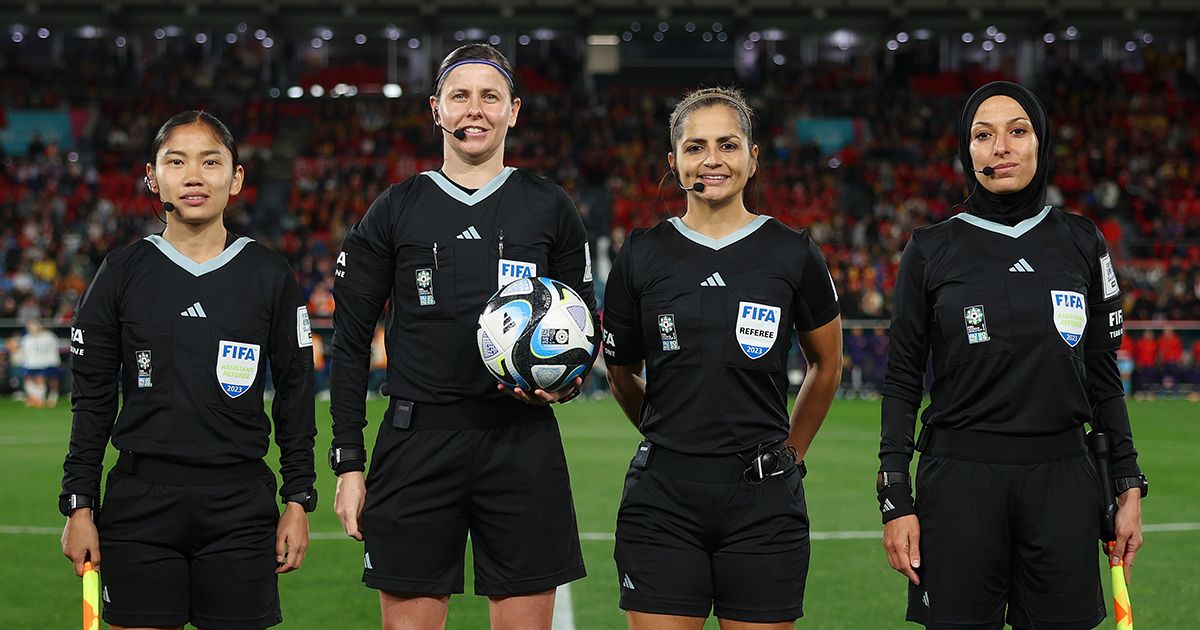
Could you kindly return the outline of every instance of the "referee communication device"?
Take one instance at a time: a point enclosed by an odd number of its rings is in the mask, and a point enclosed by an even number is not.
[[[488,370],[503,384],[529,391],[540,389],[550,392],[568,387],[575,378],[583,375],[594,360],[597,340],[597,331],[586,302],[566,284],[544,277],[520,278],[506,285],[490,298],[478,320],[477,341],[481,357]]]

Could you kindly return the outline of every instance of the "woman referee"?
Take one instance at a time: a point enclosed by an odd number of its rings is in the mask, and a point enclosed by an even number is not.
[[[612,391],[626,414],[645,437],[631,463],[617,520],[615,555],[622,600],[630,628],[699,629],[713,610],[724,628],[790,628],[801,615],[809,555],[809,522],[803,493],[804,457],[829,408],[841,375],[841,326],[836,293],[821,253],[808,234],[747,210],[742,197],[747,181],[756,174],[758,147],[752,143],[751,110],[737,90],[703,88],[684,97],[670,117],[670,168],[687,195],[686,213],[649,229],[636,229],[619,252],[605,290],[605,354]],[[793,326],[810,367],[790,417],[787,408],[788,380],[786,370]]]
[[[554,414],[546,405],[578,392],[579,379],[565,392],[504,392],[480,361],[475,339],[477,320],[489,296],[506,283],[522,277],[547,276],[570,284],[594,310],[587,241],[581,218],[563,190],[547,180],[504,165],[505,138],[520,112],[511,66],[502,54],[487,44],[467,44],[443,60],[430,101],[433,123],[444,132],[444,165],[389,187],[347,235],[336,264],[332,389],[333,443],[329,463],[338,475],[336,511],[348,535],[365,542],[363,582],[379,591],[385,628],[427,628],[444,626],[450,594],[463,592],[464,548],[469,531],[473,549],[476,594],[488,596],[492,628],[551,628],[555,587],[585,576],[564,454]],[[364,479],[365,394],[371,337],[382,308],[391,299],[386,325],[388,409],[379,428],[368,476]]]
[[[305,303],[294,275],[283,258],[251,240],[228,232],[221,221],[229,199],[241,190],[243,176],[234,139],[224,124],[207,112],[188,111],[167,120],[153,141],[153,163],[146,165],[146,184],[168,211],[164,231],[109,253],[82,299],[71,331],[73,424],[59,508],[68,517],[61,548],[81,576],[85,559],[102,568],[104,618],[113,628],[142,627],[264,628],[281,622],[276,574],[300,568],[308,543],[307,513],[315,507],[313,448],[315,434],[311,339]],[[275,387],[272,414],[283,482],[280,494],[286,507],[281,517],[274,499],[276,479],[264,461],[273,425],[262,408],[268,362]],[[102,507],[99,500],[102,461],[109,438],[120,454],[108,477]]]
[[[1051,139],[1045,108],[1032,92],[1013,83],[993,82],[979,89],[966,103],[959,125],[960,159],[973,193],[967,211],[936,225],[916,230],[904,251],[898,277],[882,406],[881,466],[877,486],[884,523],[884,545],[890,565],[910,579],[907,619],[934,628],[1065,628],[1093,628],[1106,616],[1095,552],[1100,529],[1100,488],[1085,446],[1083,423],[1104,430],[1112,441],[1112,469],[1119,496],[1115,553],[1130,567],[1142,543],[1140,501],[1148,486],[1138,467],[1115,354],[1122,338],[1121,296],[1105,240],[1089,220],[1045,206]],[[921,402],[925,368],[932,353],[931,403],[923,413],[914,505],[908,480],[916,412]]]

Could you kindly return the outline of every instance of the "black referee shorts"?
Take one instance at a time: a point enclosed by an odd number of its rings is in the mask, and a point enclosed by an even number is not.
[[[123,454],[107,478],[103,502],[97,518],[102,558],[103,618],[107,623],[123,626],[181,626],[189,622],[197,627],[242,630],[264,628],[281,623],[274,548],[278,513],[275,476],[261,460],[217,469],[185,466]]]
[[[754,485],[742,478],[745,465],[736,456],[720,457],[689,456],[654,447],[647,468],[631,465],[626,477],[624,496],[618,513],[614,556],[621,588],[620,607],[629,611],[706,618],[712,610],[719,619],[764,623],[793,621],[803,615],[803,601],[810,554],[809,527],[800,466]]]
[[[505,419],[483,429],[494,417],[469,417],[488,411],[473,404],[441,407],[436,411],[416,405],[410,428],[393,427],[394,402],[382,422],[366,479],[367,494],[361,520],[365,543],[363,581],[367,586],[388,592],[442,595],[464,592],[464,554],[468,531],[472,542],[475,594],[494,597],[529,594],[548,590],[585,576],[567,468],[557,423],[548,411],[531,409],[524,420]],[[449,416],[460,411],[468,416]]]
[[[1087,456],[1038,464],[990,464],[926,455],[919,460],[916,483],[916,499],[921,531],[921,586],[909,584],[908,620],[939,629],[1000,629],[1006,622],[1016,628],[1061,630],[1094,628],[1106,617],[1099,572],[1099,485],[1093,466]]]

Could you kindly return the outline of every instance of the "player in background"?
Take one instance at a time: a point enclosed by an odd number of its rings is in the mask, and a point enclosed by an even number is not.
[[[492,629],[550,629],[556,587],[585,576],[566,463],[556,419],[548,404],[577,394],[581,379],[560,392],[505,390],[482,364],[476,342],[477,321],[488,299],[500,287],[519,278],[546,276],[569,284],[593,310],[595,304],[585,230],[573,203],[561,188],[545,179],[503,164],[506,132],[516,125],[521,106],[509,61],[487,44],[467,44],[450,53],[442,62],[430,104],[432,123],[443,135],[443,168],[411,177],[386,189],[346,236],[336,263],[334,329],[331,382],[333,431],[330,465],[338,475],[335,509],[348,535],[364,542],[364,583],[379,592],[383,625],[388,628],[435,628],[444,625],[451,595],[464,590],[464,549],[469,531],[473,554],[476,594],[488,597]],[[371,342],[378,317],[390,297],[385,326],[388,408],[380,425],[367,476],[363,435]]]
[[[50,330],[44,327],[38,319],[31,319],[26,322],[26,334],[21,338],[19,347],[25,372],[23,382],[26,397],[25,404],[31,407],[56,407],[59,394],[59,383],[58,372],[61,362],[58,337]]]
[[[1140,500],[1149,487],[1138,466],[1116,356],[1123,337],[1120,292],[1107,245],[1092,221],[1046,206],[1052,137],[1044,106],[1031,91],[1013,83],[992,82],[979,89],[967,100],[959,124],[960,159],[971,191],[966,211],[938,224],[915,230],[903,254],[898,276],[882,405],[881,465],[877,484],[888,562],[910,580],[907,619],[934,628],[999,628],[1006,622],[1016,628],[1094,628],[1105,616],[1096,552],[1100,528],[1100,488],[1084,442],[1084,422],[1108,433],[1112,446],[1112,472],[1119,496],[1116,553],[1129,567],[1142,543]],[[914,445],[914,426],[930,357],[934,375],[919,442]],[[917,468],[915,505],[908,470],[914,449],[922,452]]]
[[[841,323],[836,292],[820,250],[807,234],[747,210],[743,198],[747,183],[757,172],[758,147],[753,142],[750,107],[735,89],[702,89],[685,96],[670,117],[668,165],[687,198],[686,214],[648,229],[635,230],[619,252],[605,290],[604,350],[612,392],[628,417],[645,437],[631,463],[617,519],[615,561],[630,629],[700,629],[712,610],[724,628],[790,628],[801,615],[810,553],[809,522],[803,491],[804,459],[837,391],[842,364]],[[809,369],[789,416],[787,362],[794,328]]]
[[[309,320],[298,282],[283,257],[248,238],[226,231],[222,219],[230,198],[240,192],[244,174],[230,130],[210,113],[190,111],[173,116],[159,129],[152,146],[153,162],[146,165],[146,185],[166,209],[166,229],[108,254],[81,300],[71,332],[73,422],[59,505],[67,520],[61,547],[80,576],[86,559],[100,571],[104,596],[103,618],[114,628],[136,627],[264,628],[281,622],[277,575],[300,568],[309,540],[307,513],[315,508],[313,364]],[[275,499],[276,479],[265,461],[272,430],[280,453],[282,517]],[[102,460],[109,440],[120,453],[100,496]],[[270,419],[265,412],[263,395],[269,365],[275,389]]]

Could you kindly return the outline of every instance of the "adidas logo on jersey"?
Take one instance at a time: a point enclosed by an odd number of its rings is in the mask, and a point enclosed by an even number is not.
[[[1012,266],[1009,269],[1010,272],[1033,272],[1035,271],[1029,263],[1023,258],[1021,258]]]
[[[369,552],[364,554],[364,569],[373,569],[370,557]]]
[[[636,590],[635,586],[628,575],[624,573],[623,579],[621,583],[622,587],[629,590]]]
[[[470,226],[456,237],[457,239],[462,240],[481,240],[481,237],[474,226]]]
[[[180,315],[186,317],[191,317],[206,318],[207,316],[204,310],[199,302],[196,302],[185,310],[180,312]]]
[[[710,287],[723,287],[727,286],[725,282],[719,273],[720,272],[715,272],[703,281],[699,286]]]

